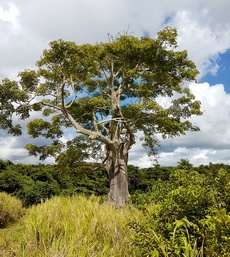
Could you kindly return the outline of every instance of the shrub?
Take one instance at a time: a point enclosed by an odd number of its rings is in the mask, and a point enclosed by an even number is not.
[[[147,218],[145,221],[140,223],[136,222],[130,222],[129,226],[134,229],[134,235],[132,239],[134,245],[139,248],[142,257],[176,257],[180,256],[193,257],[203,257],[203,244],[199,248],[197,245],[197,240],[194,236],[190,231],[199,231],[198,226],[189,221],[185,218],[172,223],[168,238],[164,237],[161,233],[157,232],[157,228],[150,219]]]
[[[201,221],[202,228],[201,233],[205,240],[204,239],[205,244],[204,245],[206,256],[212,257],[219,256],[229,256],[230,250],[230,217],[229,212],[228,214],[225,208],[219,210],[217,209],[213,209],[210,214],[210,215],[205,216],[207,217]]]
[[[7,194],[8,193],[0,192],[0,228],[4,228],[5,227],[11,223],[16,221],[22,216],[23,212],[22,204],[20,200]]]
[[[21,174],[13,170],[7,169],[9,170],[3,170],[0,174],[0,191],[3,191],[7,193],[12,194],[20,190],[21,188],[22,180],[23,182]]]

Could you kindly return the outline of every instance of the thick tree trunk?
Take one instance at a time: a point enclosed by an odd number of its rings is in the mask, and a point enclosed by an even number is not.
[[[108,173],[110,184],[110,188],[108,196],[108,202],[111,202],[120,207],[124,207],[127,201],[128,195],[129,197],[128,186],[127,165],[128,158],[128,153],[125,152],[123,144],[122,143],[117,151],[109,151],[109,155],[107,161],[106,166]]]

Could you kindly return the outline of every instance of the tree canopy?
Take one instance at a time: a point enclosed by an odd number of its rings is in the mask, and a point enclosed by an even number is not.
[[[29,117],[31,111],[42,111],[43,117],[28,122],[28,134],[34,137],[43,137],[52,139],[52,144],[39,146],[27,144],[26,148],[32,156],[39,154],[42,159],[54,155],[60,163],[67,160],[73,164],[81,163],[90,159],[102,158],[101,164],[108,170],[111,184],[116,174],[124,174],[127,178],[128,151],[135,142],[136,132],[142,132],[143,145],[148,148],[150,154],[154,154],[158,143],[157,134],[161,134],[163,138],[179,136],[187,131],[196,131],[200,129],[189,121],[190,115],[201,115],[200,104],[186,86],[186,82],[193,81],[198,73],[194,63],[188,58],[187,51],[177,51],[177,32],[175,28],[166,27],[158,33],[156,39],[145,36],[141,38],[126,34],[119,34],[115,37],[110,36],[107,43],[85,44],[79,45],[75,43],[62,40],[52,41],[37,63],[37,70],[26,70],[19,73],[19,81],[3,80],[0,86],[0,96],[1,128],[6,129],[11,133],[20,134],[20,126],[13,123],[12,114],[16,113],[21,120]],[[77,132],[76,136],[65,145],[62,139],[65,128],[73,127]],[[167,97],[170,102],[167,106],[160,105],[159,97]],[[129,195],[127,189],[125,195]],[[111,196],[112,200],[117,196]]]

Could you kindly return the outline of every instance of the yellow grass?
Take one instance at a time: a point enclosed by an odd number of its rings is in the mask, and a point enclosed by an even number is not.
[[[15,254],[10,256],[31,257],[81,257],[86,256],[93,257],[95,256],[106,257],[121,256],[119,257],[134,256],[139,256],[136,248],[130,244],[130,238],[132,234],[131,229],[126,226],[127,222],[131,219],[141,219],[141,213],[134,208],[118,209],[109,204],[100,204],[98,198],[94,197],[87,198],[82,196],[77,196],[73,197],[55,197],[48,201],[40,205],[31,207],[22,222],[22,228],[23,230],[21,239],[15,244],[11,245],[11,252]]]
[[[9,224],[16,221],[23,215],[24,211],[22,207],[22,204],[20,200],[6,193],[2,192],[0,192],[0,228],[3,228]]]

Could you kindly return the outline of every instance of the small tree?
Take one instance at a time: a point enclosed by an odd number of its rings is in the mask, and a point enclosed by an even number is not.
[[[188,170],[192,168],[193,166],[189,161],[188,159],[181,159],[178,163],[177,161],[178,166],[177,164],[177,168]]]
[[[23,119],[28,117],[31,110],[42,111],[44,116],[51,115],[51,119],[36,119],[28,123],[28,132],[33,138],[42,136],[54,140],[51,145],[41,146],[27,145],[28,153],[34,155],[40,154],[40,159],[49,156],[58,156],[57,161],[62,162],[66,159],[73,165],[82,164],[90,158],[95,159],[101,149],[104,157],[100,163],[89,163],[93,165],[103,167],[107,170],[110,182],[110,188],[108,200],[124,207],[128,195],[127,168],[129,150],[135,142],[136,132],[142,132],[143,145],[148,148],[150,154],[154,154],[156,144],[158,144],[157,133],[161,133],[164,138],[177,136],[188,131],[199,131],[198,127],[192,125],[188,118],[192,115],[201,115],[200,104],[189,91],[185,82],[194,80],[198,72],[193,62],[187,58],[187,51],[176,51],[177,44],[176,40],[177,34],[176,29],[167,27],[158,33],[157,38],[143,37],[139,38],[131,35],[119,35],[115,37],[109,36],[109,42],[103,43],[78,45],[74,43],[61,40],[51,42],[49,49],[44,51],[42,56],[37,63],[38,70],[29,70],[19,73],[19,82],[3,80],[0,90],[7,96],[1,95],[1,107],[4,121],[1,127],[8,128],[16,134],[20,134],[20,129],[17,125],[13,127],[9,114],[15,112]],[[74,127],[78,136],[68,142],[63,153],[63,143],[60,139],[66,127]],[[159,97],[168,97],[171,102],[168,106],[160,106]],[[10,97],[9,90],[15,93]],[[12,102],[3,100],[11,98]],[[10,110],[6,109],[9,104]]]

